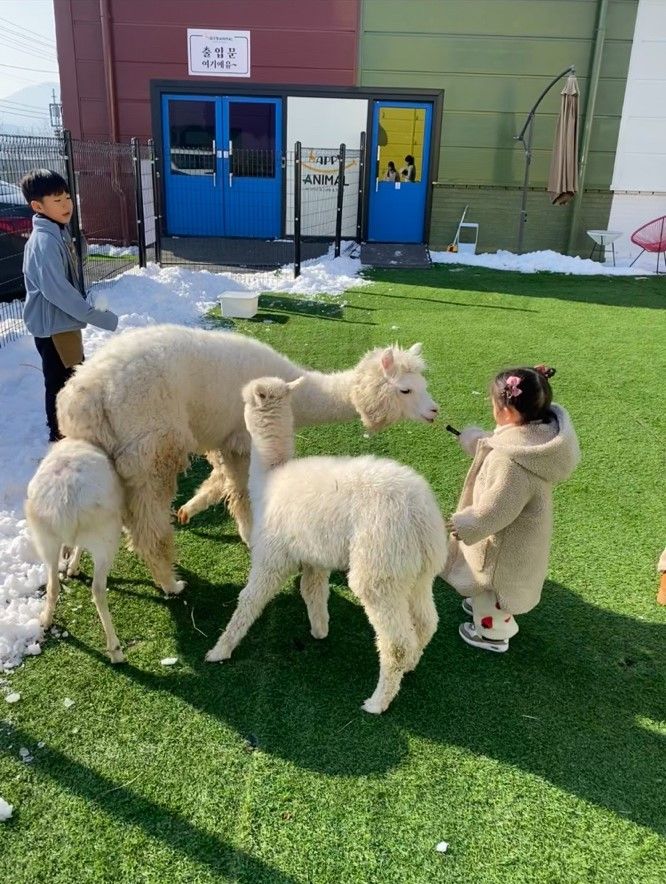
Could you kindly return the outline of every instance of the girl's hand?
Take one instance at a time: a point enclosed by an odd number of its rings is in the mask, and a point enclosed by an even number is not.
[[[445,521],[445,526],[450,535],[456,539],[459,539],[455,526],[451,518]]]

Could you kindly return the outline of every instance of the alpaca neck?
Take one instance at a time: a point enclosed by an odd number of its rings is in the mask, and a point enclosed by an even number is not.
[[[272,471],[285,463],[293,457],[294,449],[293,432],[283,438],[267,437],[252,435],[249,477],[249,493],[252,506],[255,511],[262,501],[267,477]]]
[[[296,425],[301,426],[350,420],[358,415],[351,401],[351,393],[355,377],[354,369],[328,374],[312,371],[304,373],[302,383],[295,389],[291,401]]]

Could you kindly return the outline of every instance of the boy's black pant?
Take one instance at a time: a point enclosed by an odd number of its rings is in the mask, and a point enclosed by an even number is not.
[[[41,338],[35,337],[35,345],[41,357],[45,384],[45,402],[47,422],[50,433],[49,438],[50,442],[56,441],[62,438],[58,426],[56,412],[56,396],[73,373],[74,367],[67,368],[63,363],[56,349],[51,337]]]

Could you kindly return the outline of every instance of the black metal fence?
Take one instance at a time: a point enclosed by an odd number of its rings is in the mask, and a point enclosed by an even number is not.
[[[294,277],[300,274],[302,261],[325,255],[333,243],[335,256],[340,254],[342,239],[361,240],[363,196],[363,135],[360,150],[348,150],[344,144],[331,148],[304,147],[297,141],[293,151],[236,150],[230,158],[225,202],[211,204],[204,199],[196,180],[216,176],[214,158],[209,151],[188,150],[169,157],[169,175],[183,176],[179,210],[193,222],[187,236],[177,231],[165,200],[164,173],[152,141],[142,144],[135,138],[128,144],[77,141],[66,130],[62,138],[0,135],[0,346],[25,332],[22,321],[22,254],[32,226],[32,210],[26,205],[18,185],[22,177],[33,168],[50,168],[67,178],[75,206],[71,227],[79,262],[79,274],[85,287],[152,260],[161,265],[176,264],[221,271],[275,274],[276,268],[293,267]],[[280,181],[281,193],[278,199],[274,188],[260,186],[269,180]]]

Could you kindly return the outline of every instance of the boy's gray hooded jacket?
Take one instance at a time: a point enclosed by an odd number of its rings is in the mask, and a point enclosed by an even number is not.
[[[502,608],[513,614],[526,613],[538,604],[547,570],[552,529],[552,490],[554,485],[569,478],[580,460],[578,441],[568,414],[562,406],[552,405],[555,419],[549,423],[534,422],[520,426],[511,425],[498,427],[493,434],[471,427],[461,433],[460,444],[474,459],[465,482],[456,513],[451,518],[459,539],[450,537],[448,560],[442,576],[462,595],[471,596],[485,590],[495,591]]]
[[[72,283],[71,279],[76,279],[76,271],[70,251],[71,239],[69,232],[59,224],[36,214],[33,218],[33,231],[25,247],[23,264],[26,292],[24,311],[24,320],[29,332],[36,337],[45,338],[58,333],[82,329],[88,324],[112,331],[117,328],[118,318],[113,312],[95,309]]]

